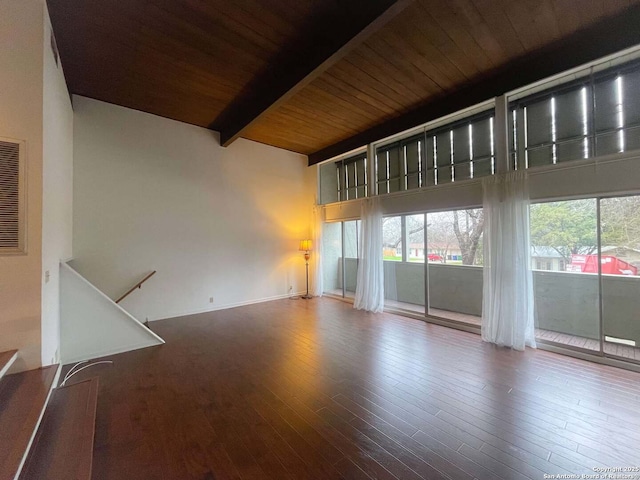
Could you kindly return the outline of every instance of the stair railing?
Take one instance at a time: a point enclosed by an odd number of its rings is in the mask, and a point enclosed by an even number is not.
[[[137,289],[141,288],[142,284],[144,283],[156,273],[156,269],[146,276],[139,282],[131,288],[119,298],[115,301],[116,304],[119,303],[134,291]]]

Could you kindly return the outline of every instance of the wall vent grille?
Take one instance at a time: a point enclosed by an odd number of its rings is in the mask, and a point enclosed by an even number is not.
[[[24,204],[23,200],[24,186],[24,171],[23,158],[24,142],[0,139],[0,254],[24,252]]]

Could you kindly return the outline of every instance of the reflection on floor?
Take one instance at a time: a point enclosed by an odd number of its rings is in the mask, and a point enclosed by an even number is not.
[[[558,344],[571,346],[593,351],[598,352],[600,348],[600,342],[597,340],[563,333],[541,329],[536,329],[536,339],[543,340]],[[481,326],[481,317],[478,316],[444,310],[429,308],[429,315],[436,317],[472,325]],[[604,350],[607,354],[627,359],[631,359],[640,361],[640,348],[609,342],[604,342]],[[424,315],[424,306],[390,300],[385,300],[385,307],[407,311],[421,315]],[[342,290],[333,290],[327,293],[334,295],[342,296]],[[353,298],[355,292],[347,292],[347,298]]]
[[[303,479],[394,480],[519,480],[594,477],[593,467],[640,466],[640,374],[539,350],[515,352],[486,345],[476,335],[387,313],[372,315],[327,298],[304,301],[279,300],[155,322],[151,326],[167,344],[111,356],[114,364],[100,371],[93,468],[93,478],[103,480]],[[98,370],[80,371],[73,382],[93,377]]]

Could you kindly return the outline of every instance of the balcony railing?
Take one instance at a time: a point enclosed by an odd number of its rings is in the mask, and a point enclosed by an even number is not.
[[[596,274],[533,270],[536,317],[536,325],[540,338],[590,349],[599,346],[600,336],[599,278]],[[479,324],[482,309],[483,267],[429,263],[429,286],[430,314],[468,323]],[[640,347],[640,277],[612,275],[602,275],[602,297],[604,317],[603,326],[603,335],[633,342]],[[385,297],[391,302],[414,311],[424,311],[425,299],[424,268],[423,263],[385,261]],[[347,292],[354,292],[356,284],[357,258],[345,258],[345,284]],[[629,353],[623,344],[620,350],[627,357],[640,359],[640,348],[631,347]],[[338,288],[342,288],[341,258],[336,260]]]

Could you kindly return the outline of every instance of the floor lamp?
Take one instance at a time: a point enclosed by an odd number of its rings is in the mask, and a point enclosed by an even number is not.
[[[310,299],[313,297],[309,293],[309,264],[310,252],[312,249],[312,241],[307,239],[308,240],[300,240],[299,251],[303,251],[306,264],[306,295],[301,296],[300,298],[305,299]]]

